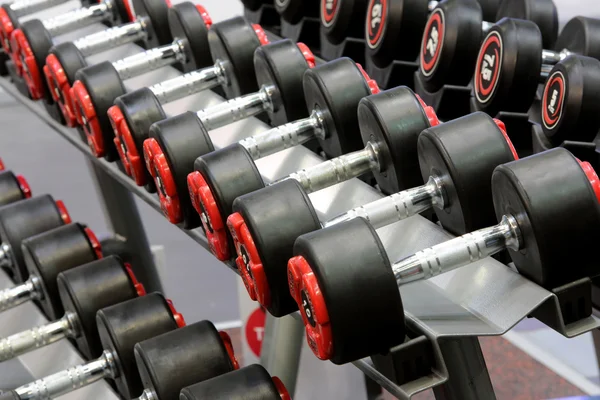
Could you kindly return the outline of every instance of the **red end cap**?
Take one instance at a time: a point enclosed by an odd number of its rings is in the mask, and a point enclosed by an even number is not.
[[[230,256],[230,252],[224,219],[221,215],[214,196],[209,186],[200,172],[196,171],[189,174],[187,178],[188,188],[192,205],[199,215],[211,250],[217,259],[224,261],[229,260]]]
[[[70,224],[72,221],[70,216],[63,201],[58,199],[55,203],[62,220],[63,220],[64,224]]]
[[[125,270],[128,275],[133,286],[139,298],[146,295],[146,291],[144,286],[137,279],[130,264],[128,263],[124,263]],[[172,308],[172,303],[171,306]]]
[[[147,182],[145,171],[145,164],[138,152],[135,142],[127,122],[120,108],[115,105],[108,109],[108,117],[114,132],[115,137],[113,140],[126,173],[133,178],[138,186],[144,186]]]
[[[97,237],[94,233],[89,227],[84,227],[84,231],[95,254],[97,259],[102,259],[103,255],[101,245]]]
[[[23,196],[26,199],[32,197],[32,194],[30,186],[26,179],[21,175],[17,175],[16,178]]]
[[[580,165],[587,177],[593,189],[597,199],[600,203],[600,180],[596,172],[592,166],[589,162],[583,162],[579,160],[578,161]]]
[[[515,160],[519,160],[519,157],[515,148],[507,133],[505,125],[501,120],[495,119],[494,120],[494,121],[502,133],[512,153]]]
[[[268,38],[266,33],[262,27],[258,24],[252,24],[252,27],[261,45],[265,45],[270,43],[270,41]]]
[[[333,347],[331,326],[325,301],[315,275],[307,261],[301,256],[297,256],[290,259],[288,263],[288,281],[290,293],[296,302],[298,306],[305,325],[308,343],[312,351],[319,359],[326,360],[331,359]]]
[[[219,334],[222,340],[227,352],[229,356],[229,358],[233,366],[234,370],[238,370],[239,368],[239,363],[235,356],[233,347],[232,342],[230,337],[226,332],[220,331]]]
[[[5,168],[5,166],[1,158],[0,161],[0,171],[3,171]]]
[[[13,44],[16,44],[16,48],[13,49],[13,54],[20,60],[21,74],[27,84],[30,94],[35,101],[43,97],[43,83],[41,73],[37,65],[34,54],[28,41],[28,40],[22,30],[18,29],[13,32]]]
[[[61,63],[59,60],[54,54],[49,54],[46,60],[46,64],[44,67],[44,73],[49,87],[50,93],[54,101],[58,104],[65,119],[66,125],[70,127],[74,127],[77,126],[77,121],[71,105],[72,102],[70,94],[71,86]]]
[[[316,60],[314,55],[307,45],[303,43],[299,42],[298,41],[297,46],[303,55],[309,67],[310,68],[314,68],[316,65]]]
[[[178,312],[177,311],[174,306],[172,300],[168,299],[166,299],[174,319],[178,327],[181,328],[186,326],[186,323],[184,318],[182,314]]]
[[[156,185],[162,210],[164,215],[171,223],[176,224],[181,222],[183,218],[182,215],[180,201],[178,196],[176,184],[171,172],[167,159],[162,150],[158,142],[154,139],[146,139],[144,142],[144,154],[147,168],[154,180]]]
[[[360,71],[364,78],[371,92],[371,94],[376,94],[380,92],[380,89],[376,81],[370,77],[364,69],[361,64],[357,63],[356,64],[356,65]]]
[[[211,27],[213,23],[212,19],[207,11],[204,7],[200,5],[196,5],[196,8],[203,20],[207,29]]]
[[[281,380],[277,377],[272,377],[273,384],[274,384],[281,398],[281,400],[292,400],[290,395],[287,389]]]
[[[427,105],[418,94],[415,94],[425,113],[429,121],[431,127],[439,125],[440,123],[439,119],[433,107]]]
[[[89,147],[96,157],[102,157],[105,153],[105,145],[102,132],[95,108],[86,87],[80,80],[75,81],[70,91],[75,115],[78,123],[82,126],[86,135]]]
[[[251,299],[258,302],[265,307],[269,307],[271,303],[271,293],[261,259],[257,248],[250,232],[241,214],[235,213],[228,217],[227,224],[230,232],[233,238],[234,244],[237,254],[236,263],[246,288]]]
[[[0,36],[1,44],[7,55],[11,55],[12,54],[10,41],[12,34],[14,31],[14,26],[11,19],[6,11],[3,7],[0,7]]]

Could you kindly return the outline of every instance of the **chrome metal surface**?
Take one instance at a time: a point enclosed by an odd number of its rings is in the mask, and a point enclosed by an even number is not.
[[[134,22],[119,26],[114,27],[85,36],[72,42],[79,50],[83,56],[88,56],[112,49],[114,47],[120,46],[126,43],[132,43],[139,40],[143,40],[147,34],[145,21],[141,19]]]
[[[142,395],[137,399],[140,400],[159,400],[154,390],[150,389],[145,389],[142,393]]]
[[[38,277],[32,274],[26,282],[0,291],[0,312],[13,308],[25,302],[38,298],[42,292],[40,286],[41,284]]]
[[[51,7],[65,3],[70,0],[20,0],[10,3],[10,8],[14,11],[17,17],[20,17],[50,8]]]
[[[428,11],[431,12],[436,8],[439,3],[439,1],[435,1],[433,0],[428,2]]]
[[[492,22],[482,21],[482,32],[486,33],[496,24]]]
[[[11,250],[10,246],[6,243],[0,243],[0,268],[6,268],[10,267],[12,263]]]
[[[87,26],[91,24],[108,20],[112,17],[113,7],[112,0],[103,0],[97,4],[91,5],[87,7],[79,8],[74,10],[42,21],[44,26],[52,37]]]
[[[542,52],[542,64],[553,65],[563,60],[573,53],[566,49],[559,51],[555,51],[543,49]]]
[[[129,79],[147,72],[153,71],[165,66],[171,65],[179,61],[185,61],[185,54],[182,48],[183,44],[181,40],[176,40],[168,45],[151,49],[144,52],[135,54],[120,60],[113,62],[113,65],[123,80]]]
[[[224,82],[223,75],[223,70],[217,65],[193,71],[153,85],[149,88],[155,95],[161,104],[165,104],[202,91],[213,88]]]

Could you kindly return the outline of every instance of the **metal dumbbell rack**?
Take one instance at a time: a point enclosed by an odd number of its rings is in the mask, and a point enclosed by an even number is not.
[[[403,344],[391,350],[390,354],[357,361],[353,364],[369,377],[399,399],[408,399],[419,392],[433,387],[437,399],[460,400],[491,399],[495,397],[477,337],[502,335],[527,316],[534,316],[567,338],[599,328],[600,322],[594,315],[565,325],[561,308],[561,300],[557,295],[537,286],[494,259],[488,258],[469,266],[442,275],[430,280],[402,286],[401,291],[410,335]],[[76,130],[67,128],[54,121],[46,112],[42,104],[31,101],[21,95],[7,78],[0,78],[0,86],[79,150],[86,155],[108,218],[115,233],[127,237],[133,254],[137,256],[132,263],[135,273],[149,291],[160,290],[161,286],[133,195],[137,196],[157,211],[161,212],[158,198],[139,187],[114,164],[94,157]],[[271,373],[280,376],[292,394],[295,387],[301,345],[304,341],[300,315],[296,314],[278,319],[268,317],[261,360]],[[377,231],[392,261],[446,240],[451,236],[437,225],[418,215]],[[313,195],[312,200],[323,221],[344,211],[382,197],[381,193],[356,178]],[[33,377],[38,378],[61,367],[77,364],[79,355],[67,342],[61,342],[60,347],[50,346],[35,353],[20,357],[12,362],[11,369],[26,372],[26,377],[15,378],[13,387]],[[258,161],[266,182],[322,161],[318,156],[301,145]],[[225,127],[213,136],[216,149],[244,138],[270,128],[254,117],[243,123]],[[14,326],[16,322],[24,328],[43,322],[43,316],[29,303],[27,311],[0,313],[0,336],[4,334],[2,327]],[[213,92],[204,92],[186,109],[198,109],[225,101]],[[108,399],[117,398],[105,382],[101,391],[93,385],[94,394],[85,398]],[[201,230],[181,231],[207,250],[209,244]],[[7,287],[11,283],[3,274],[0,278],[0,287]],[[151,85],[151,75],[136,80],[136,87],[146,78]],[[121,50],[130,53],[137,47],[133,44]],[[169,78],[181,73],[169,67]],[[77,399],[84,394],[80,391],[70,395]],[[237,272],[233,263],[224,265]],[[405,365],[417,365],[407,371]],[[50,362],[40,363],[40,356]],[[588,287],[590,282],[583,282],[581,286]],[[165,77],[164,69],[160,76]]]

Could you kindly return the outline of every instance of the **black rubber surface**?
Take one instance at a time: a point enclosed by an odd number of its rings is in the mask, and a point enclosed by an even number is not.
[[[559,28],[558,14],[556,6],[552,0],[504,0],[500,3],[495,19],[488,22],[494,22],[506,17],[532,21],[538,26],[542,35],[543,48],[548,49],[553,49],[557,39]]]
[[[173,40],[169,26],[168,19],[168,3],[164,0],[130,0],[137,19],[146,18],[146,27],[147,37],[143,40],[137,43],[137,44],[146,49],[168,44]]]
[[[183,48],[186,55],[186,61],[175,66],[179,68],[184,72],[190,72],[194,70],[209,66],[213,63],[210,53],[208,43],[208,34],[209,30],[194,4],[190,2],[184,2],[172,6],[168,11],[168,18],[169,26],[172,37],[182,40],[183,44]]]
[[[24,199],[24,195],[22,191],[16,176],[13,172],[9,170],[0,171],[0,207],[6,205],[16,202],[20,200]]]
[[[321,29],[332,43],[337,44],[343,41],[346,37],[350,37],[364,39],[365,16],[367,11],[368,0],[340,0],[336,1],[328,0],[321,1]],[[330,4],[335,8],[328,8]]]
[[[53,103],[45,77],[43,72],[43,68],[46,64],[46,59],[53,44],[53,40],[51,34],[44,26],[41,20],[37,19],[32,19],[21,24],[20,28],[26,37],[34,56],[38,72],[42,81],[43,95],[45,101],[51,104]],[[27,68],[24,73],[28,73]]]
[[[54,54],[60,62],[64,72],[70,85],[72,85],[75,80],[75,75],[78,70],[88,66],[87,61],[81,52],[73,42],[67,41],[69,42],[63,42],[54,46],[50,49],[49,54]]]
[[[592,18],[588,18],[579,16],[573,18],[565,25],[560,34],[556,43],[555,48],[558,52],[566,49],[575,53],[591,57],[596,59],[600,59],[600,20]]]

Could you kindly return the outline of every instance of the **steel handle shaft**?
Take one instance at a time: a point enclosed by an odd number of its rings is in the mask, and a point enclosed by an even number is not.
[[[213,88],[219,85],[222,75],[222,69],[217,66],[213,66],[181,75],[175,78],[151,86],[150,89],[155,95],[161,104],[165,104],[202,91]]]
[[[38,288],[39,284],[38,278],[32,275],[27,281],[17,286],[0,291],[0,312],[13,308],[30,300],[36,299],[40,292]]]
[[[131,43],[136,41],[145,39],[147,34],[143,20],[139,20],[128,24],[107,29],[84,37],[74,41],[73,43],[85,57],[103,52],[127,43]]]
[[[11,10],[15,13],[17,17],[21,17],[27,15],[50,8],[67,2],[69,0],[21,0],[13,2],[10,6]]]
[[[168,45],[151,49],[114,62],[113,65],[120,77],[124,80],[170,65],[180,61],[185,61],[185,55],[182,47],[183,45],[180,40],[177,40]]]
[[[89,25],[107,20],[112,17],[112,4],[108,1],[105,0],[97,4],[82,8],[77,9],[55,17],[43,20],[43,26],[47,29],[51,36],[57,36]]]

